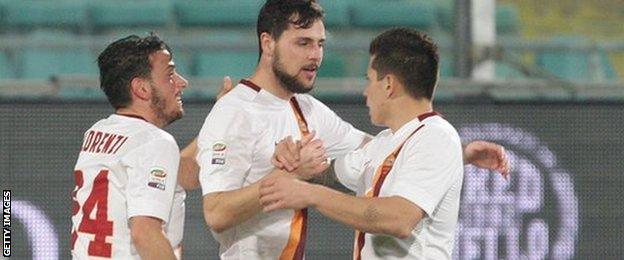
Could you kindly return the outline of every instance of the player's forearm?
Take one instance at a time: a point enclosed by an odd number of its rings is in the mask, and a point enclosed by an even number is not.
[[[361,144],[359,145],[358,149],[361,148],[362,148],[367,144],[373,139],[373,136],[367,133],[363,139]]]
[[[231,191],[211,193],[204,196],[204,215],[206,223],[214,231],[218,233],[222,232],[251,218],[263,210],[259,199],[259,192],[260,182],[265,179],[270,177],[288,173],[279,170],[275,170],[257,182],[243,188]]]
[[[203,204],[204,206],[204,215],[206,223],[214,231],[218,233],[222,232],[238,224],[243,222],[252,217],[262,210],[259,201],[259,183],[255,183],[243,188],[231,191],[211,193],[204,196]]]
[[[318,184],[329,187],[337,187],[338,185],[338,180],[335,171],[334,166],[335,160],[331,160],[331,164],[325,172],[318,176],[308,181],[311,183]]]
[[[311,200],[311,205],[315,207],[324,215],[330,218],[343,223],[363,232],[378,234],[383,234],[403,238],[407,237],[422,217],[417,218],[411,207],[415,206],[403,198],[397,197],[373,198],[357,197],[338,192],[322,186],[315,185],[312,192],[314,195]]]
[[[463,143],[461,144],[462,146],[462,160],[464,165],[469,165],[470,163],[469,158],[467,156],[467,152],[466,150],[467,144]]]
[[[145,217],[138,217],[143,219],[139,221],[133,218],[131,229],[131,233],[132,241],[142,259],[176,259],[170,243],[162,231],[161,225],[162,221]]]
[[[141,259],[148,260],[152,259],[156,260],[165,259],[169,259],[173,260],[177,259],[169,242],[162,232],[160,233],[153,233],[150,237],[146,238],[144,242],[134,243],[137,251],[141,257]]]
[[[178,183],[186,190],[192,190],[196,189],[200,187],[199,178],[199,166],[196,161],[197,147],[197,139],[195,138],[190,144],[181,151],[180,163],[178,173]]]

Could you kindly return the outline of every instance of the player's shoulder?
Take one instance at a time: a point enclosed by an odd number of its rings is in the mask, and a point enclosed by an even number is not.
[[[390,128],[381,131],[376,135],[375,136],[373,140],[378,139],[388,138],[392,136],[393,134]]]
[[[431,126],[430,127],[439,131],[441,131],[450,136],[458,136],[458,133],[454,126],[443,117],[441,116],[436,116],[431,118],[429,118],[431,119],[424,124]]]
[[[225,105],[240,105],[241,102],[248,103],[253,101],[257,97],[258,92],[252,89],[241,83],[240,83],[229,92],[220,98],[216,103],[221,103]]]
[[[434,117],[428,118],[423,122],[423,126],[421,130],[419,130],[421,136],[427,139],[438,142],[444,142],[461,144],[458,132],[457,131],[454,126],[441,116],[436,116]]]
[[[295,94],[295,98],[299,104],[299,105],[304,113],[309,113],[329,115],[333,115],[334,113],[329,107],[319,100],[313,96],[309,94]]]
[[[218,111],[227,111],[231,112],[240,111],[246,111],[251,109],[253,102],[257,95],[257,92],[244,85],[239,83],[238,85],[229,92],[220,98],[215,104],[212,109]]]
[[[171,144],[175,144],[177,147],[177,143],[174,137],[169,133],[164,130],[154,126],[154,127],[149,129],[148,131],[149,131],[151,135],[153,140],[156,140],[169,143]]]
[[[132,139],[137,140],[138,144],[143,144],[151,142],[158,142],[165,143],[177,146],[175,139],[171,134],[153,124],[146,121],[142,119],[136,118],[124,118],[124,116],[117,116],[118,119],[124,121],[124,122],[117,127],[121,130],[127,133]],[[110,117],[114,118],[113,116]]]
[[[324,104],[319,100],[313,96],[309,94],[305,93],[307,94],[295,94],[294,96],[298,103],[300,103],[300,105],[315,106],[321,106],[326,107],[326,105]]]

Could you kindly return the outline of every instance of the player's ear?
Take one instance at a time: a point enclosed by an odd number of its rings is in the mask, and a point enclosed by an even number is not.
[[[264,55],[265,54],[271,57],[274,55],[274,51],[276,43],[276,41],[271,34],[267,32],[263,32],[260,36],[261,47]]]
[[[384,89],[386,98],[390,98],[396,94],[398,86],[397,84],[398,82],[393,74],[387,74],[384,78],[383,80],[385,85]]]
[[[130,93],[133,99],[148,100],[151,96],[151,92],[152,90],[149,84],[148,80],[138,77],[136,77],[131,80],[130,85]]]

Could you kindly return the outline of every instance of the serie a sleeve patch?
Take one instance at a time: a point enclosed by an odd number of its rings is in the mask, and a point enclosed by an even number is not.
[[[214,165],[224,165],[226,161],[227,147],[226,143],[222,141],[218,141],[213,144],[212,149],[212,156],[211,163]]]
[[[164,168],[160,167],[151,167],[149,171],[149,177],[148,186],[154,188],[162,190],[166,190],[166,178],[167,174]]]

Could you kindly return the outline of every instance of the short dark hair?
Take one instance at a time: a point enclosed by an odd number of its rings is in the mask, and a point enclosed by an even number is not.
[[[369,54],[374,58],[372,62],[371,67],[376,70],[379,80],[389,74],[394,74],[405,86],[409,94],[416,99],[426,98],[431,100],[438,79],[439,59],[438,49],[435,43],[425,34],[413,29],[405,28],[395,28],[384,32],[375,38],[370,45]]]
[[[314,22],[324,17],[324,12],[322,8],[317,2],[316,0],[267,0],[259,12],[257,23],[257,33],[259,48],[259,55],[262,55],[262,48],[260,38],[261,34],[265,32],[269,33],[274,39],[278,39],[284,31],[288,28],[289,24],[292,24],[299,28],[310,28]],[[296,20],[292,20],[294,15],[297,15]]]
[[[132,35],[118,40],[108,45],[104,51],[98,56],[98,65],[100,73],[100,87],[106,95],[111,105],[116,109],[126,107],[131,103],[130,86],[132,80],[137,77],[148,79],[150,78],[151,70],[150,55],[161,50],[170,50],[166,43],[153,33],[143,38],[136,35]]]

